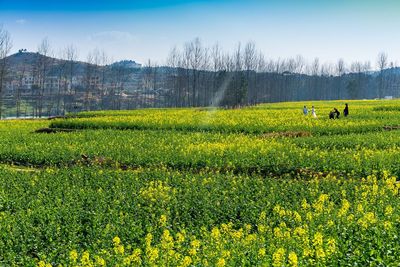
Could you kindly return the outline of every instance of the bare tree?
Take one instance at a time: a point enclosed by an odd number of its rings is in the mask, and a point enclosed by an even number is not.
[[[57,96],[56,103],[57,101],[56,108],[56,114],[59,115],[65,112],[65,102],[62,100],[65,100],[65,96],[67,89],[67,69],[68,65],[67,54],[67,47],[59,52],[59,56],[60,60],[57,65]]]
[[[93,102],[94,100],[93,106],[97,108],[101,107],[101,103],[102,102],[98,103],[99,99],[101,101],[102,97],[102,93],[101,86],[102,82],[101,75],[101,68],[102,56],[100,51],[96,48],[97,49],[94,49],[92,53],[93,57],[93,76],[92,91],[93,97],[92,95]]]
[[[94,60],[94,56],[92,52],[89,52],[86,59],[85,70],[85,75],[84,80],[85,80],[84,84],[85,88],[84,99],[84,109],[88,112],[91,108],[91,101],[93,90],[94,85],[95,87],[96,80],[94,75],[95,69]]]
[[[18,80],[18,84],[15,93],[15,100],[16,112],[16,116],[18,119],[21,115],[21,104],[22,98],[21,100],[22,95],[22,91],[24,83],[24,80],[27,68],[27,63],[25,59],[22,65],[22,66],[22,67],[18,72],[17,76]]]
[[[257,53],[255,48],[255,44],[253,42],[249,42],[245,45],[243,59],[246,72],[247,94],[248,99],[246,101],[253,104],[255,103],[255,94],[256,96],[255,90],[255,73],[253,73],[254,75],[251,75],[256,68],[257,63],[256,59],[256,55]]]
[[[168,71],[169,75],[168,80],[168,89],[169,89],[168,93],[167,106],[172,106],[172,102],[175,107],[181,106],[182,93],[181,78],[181,57],[180,52],[176,46],[171,49],[171,50],[168,56],[166,65],[170,67]]]
[[[4,89],[5,81],[8,71],[8,64],[7,57],[12,47],[12,43],[11,38],[9,32],[4,29],[0,25],[0,119],[2,118],[3,100],[3,93]]]
[[[384,70],[387,66],[388,62],[388,57],[386,53],[384,52],[382,52],[378,54],[377,63],[380,73],[379,85],[378,92],[378,97],[381,98],[383,97],[384,89]]]
[[[341,90],[343,86],[343,75],[345,74],[346,70],[346,66],[344,61],[341,57],[337,62],[335,68],[335,73],[337,77],[336,80],[337,80],[336,89],[336,97],[337,99],[341,99]]]
[[[311,65],[310,72],[312,76],[317,76],[319,73],[320,69],[320,65],[319,58],[315,58],[312,63]]]
[[[100,94],[101,100],[100,98],[101,104],[101,109],[104,109],[105,107],[104,99],[107,94],[106,84],[107,68],[109,63],[109,59],[105,51],[102,51],[100,57],[101,57],[100,61],[101,67],[101,77]]]
[[[189,43],[190,50],[191,52],[190,63],[190,67],[192,71],[192,105],[195,106],[199,106],[199,102],[198,81],[199,77],[198,76],[198,71],[202,65],[203,58],[204,56],[204,52],[203,47],[199,38],[195,38],[192,42]]]
[[[64,109],[67,111],[74,111],[77,106],[76,102],[77,92],[74,79],[75,77],[76,59],[77,61],[78,53],[77,48],[72,44],[68,46],[67,47],[65,53],[66,58],[67,62],[67,74],[69,82],[68,81],[66,96],[65,94],[64,101]]]
[[[50,57],[51,51],[50,43],[47,37],[40,42],[37,52],[38,54],[36,65],[37,63],[38,77],[38,87],[39,85],[38,92],[37,113],[40,118],[43,114],[43,110],[45,94],[45,90],[47,89],[51,90],[53,88],[50,88],[52,84],[51,81],[47,80],[48,76],[49,69],[52,63],[52,58]]]
[[[339,76],[343,75],[345,72],[345,63],[343,59],[341,58],[337,61],[336,66],[336,75]]]
[[[295,63],[296,67],[295,72],[300,74],[303,73],[305,65],[305,60],[301,55],[297,55],[295,59]]]

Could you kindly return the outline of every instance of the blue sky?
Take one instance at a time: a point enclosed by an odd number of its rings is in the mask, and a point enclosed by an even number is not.
[[[348,62],[356,60],[370,60],[374,65],[377,54],[381,51],[387,52],[390,60],[400,62],[400,2],[395,0],[334,0],[263,0],[193,0],[189,1],[177,0],[164,1],[160,0],[153,1],[145,0],[128,1],[82,0],[56,1],[0,0],[0,23],[11,33],[15,51],[22,47],[35,52],[39,43],[44,37],[48,37],[55,53],[69,44],[74,44],[79,50],[80,59],[84,60],[88,52],[96,48],[103,50],[115,60],[124,59],[133,59],[143,63],[149,59],[162,64],[171,48],[175,45],[180,46],[196,37],[200,38],[205,45],[212,45],[217,42],[227,51],[234,49],[238,42],[254,41],[260,50],[270,59],[293,57],[299,54],[311,61],[315,57],[319,57],[321,61],[335,62],[339,58],[343,58]]]

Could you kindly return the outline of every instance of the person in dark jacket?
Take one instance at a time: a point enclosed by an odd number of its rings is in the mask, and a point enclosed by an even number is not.
[[[334,112],[336,115],[336,119],[339,119],[340,113],[336,108],[334,108]]]
[[[335,113],[333,109],[332,111],[330,111],[329,115],[329,119],[335,119]]]
[[[348,104],[346,102],[345,107],[343,111],[344,116],[347,117],[349,114]]]

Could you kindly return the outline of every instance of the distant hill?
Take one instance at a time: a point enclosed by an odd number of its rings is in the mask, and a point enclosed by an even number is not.
[[[122,61],[115,62],[110,65],[112,67],[122,67],[130,69],[133,68],[140,68],[141,66],[142,65],[132,60],[120,60]]]
[[[9,65],[12,72],[16,72],[20,71],[25,68],[26,71],[30,71],[39,63],[37,62],[42,62],[47,61],[48,66],[49,70],[49,75],[53,75],[59,68],[60,66],[67,65],[68,61],[43,55],[35,52],[18,52],[7,57],[7,61]],[[84,67],[88,64],[80,61],[73,61],[75,73],[79,75],[83,73]]]
[[[24,66],[26,70],[31,70],[38,62],[47,60],[49,67],[49,74],[51,75],[58,71],[61,66],[68,64],[70,64],[70,62],[66,60],[45,56],[36,52],[24,52],[20,51],[7,57],[7,60],[11,70],[11,72],[16,72],[22,70]],[[115,62],[109,65],[105,66],[107,68],[120,67],[128,69],[140,69],[142,65],[132,60],[123,60],[121,61]],[[74,71],[76,75],[83,75],[85,68],[89,63],[84,62],[80,61],[73,61],[74,67]]]

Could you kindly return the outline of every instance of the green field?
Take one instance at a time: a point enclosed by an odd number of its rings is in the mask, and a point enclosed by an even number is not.
[[[266,104],[237,110],[202,109],[152,109],[128,111],[106,111],[71,114],[65,119],[47,120],[18,120],[0,121],[0,266],[263,266],[397,266],[400,261],[400,200],[399,195],[400,147],[400,101],[348,101],[351,116],[329,121],[328,114],[333,107],[344,108],[344,101]],[[316,105],[317,119],[302,114],[302,107]],[[36,129],[50,128],[56,133],[37,133]]]

